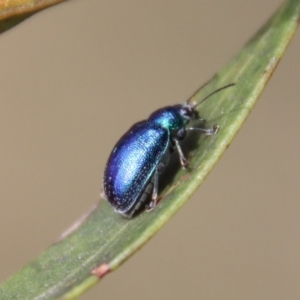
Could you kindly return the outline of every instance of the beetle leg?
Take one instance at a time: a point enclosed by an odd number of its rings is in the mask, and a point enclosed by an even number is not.
[[[177,139],[182,140],[185,138],[187,131],[186,133],[186,128],[185,127],[181,128],[181,129],[177,131],[176,136]]]
[[[219,129],[219,126],[215,124],[213,127],[214,128],[193,128],[195,127],[186,128],[186,130],[193,131],[200,131],[204,133],[206,134],[204,135],[213,135],[217,133]]]
[[[157,167],[152,180],[153,185],[152,198],[151,196],[152,201],[149,204],[147,211],[151,211],[152,210],[156,207],[158,200],[158,184],[159,174],[163,172],[165,168],[165,164],[161,162],[162,163],[159,163]]]
[[[130,211],[125,213],[121,213],[124,217],[128,218],[132,218],[136,213],[137,212],[139,211],[142,206],[146,201],[148,199],[149,195],[153,189],[153,182],[150,182],[140,198],[136,204]]]
[[[179,142],[177,138],[174,138],[173,140],[175,144],[176,149],[179,155],[180,161],[181,164],[184,169],[188,167],[188,162],[184,155]]]

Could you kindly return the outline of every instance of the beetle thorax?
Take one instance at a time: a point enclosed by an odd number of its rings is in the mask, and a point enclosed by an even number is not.
[[[180,129],[184,127],[188,124],[189,120],[183,116],[182,111],[183,105],[177,105],[173,106],[165,107],[156,111],[152,114],[150,116],[148,120],[156,123],[163,127],[172,132],[174,131],[178,131]]]

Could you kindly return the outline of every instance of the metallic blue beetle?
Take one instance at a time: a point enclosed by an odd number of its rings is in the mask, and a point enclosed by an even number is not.
[[[213,128],[186,128],[186,126],[191,120],[200,119],[196,107],[201,103],[207,99],[213,94],[233,85],[230,84],[216,90],[203,99],[199,104],[191,104],[188,101],[182,105],[178,105],[170,106],[159,109],[150,115],[149,119],[134,124],[121,138],[117,143],[109,157],[105,170],[103,182],[105,196],[116,211],[129,218],[133,217],[141,208],[151,196],[151,200],[148,205],[148,209],[152,209],[156,206],[158,198],[158,186],[159,176],[163,171],[168,162],[170,151],[177,150],[183,168],[187,167],[188,163],[181,149],[179,141],[185,137],[187,131],[195,130],[200,131],[207,135],[214,135],[218,130],[218,126],[214,124]]]

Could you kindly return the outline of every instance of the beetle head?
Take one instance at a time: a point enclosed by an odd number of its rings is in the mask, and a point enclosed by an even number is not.
[[[235,85],[235,83],[232,83],[217,89],[208,95],[198,103],[191,103],[193,97],[192,97],[183,104],[182,109],[182,113],[181,113],[184,118],[188,120],[195,119],[199,118],[199,113],[197,109],[197,107],[209,98],[216,93],[220,92],[220,91]]]

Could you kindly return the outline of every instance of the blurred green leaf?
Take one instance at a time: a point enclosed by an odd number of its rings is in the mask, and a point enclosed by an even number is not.
[[[221,126],[219,133],[210,137],[201,136],[189,151],[190,169],[186,170],[179,169],[175,173],[169,172],[173,177],[168,179],[161,194],[162,200],[154,211],[150,213],[145,212],[131,220],[124,219],[111,208],[106,201],[102,201],[83,221],[78,222],[79,227],[73,232],[59,242],[49,248],[35,260],[5,282],[0,288],[0,299],[74,299],[88,288],[97,283],[99,279],[119,266],[150,239],[175,213],[184,204],[203,181],[229,145],[248,115],[272,74],[281,58],[297,27],[300,13],[300,0],[291,0],[285,2],[269,21],[221,71],[207,84],[194,95],[193,99],[198,102],[212,91],[229,83],[235,82],[236,86],[225,90],[213,96],[214,99],[206,102],[201,106],[201,114],[208,122],[208,126],[217,123]]]

